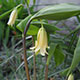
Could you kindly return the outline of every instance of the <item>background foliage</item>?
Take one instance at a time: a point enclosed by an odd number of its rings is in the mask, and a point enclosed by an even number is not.
[[[80,21],[79,16],[80,10],[80,6],[78,6],[70,4],[65,4],[55,5],[54,7],[50,6],[39,11],[36,11],[34,10],[35,6],[35,0],[33,0],[33,5],[29,6],[30,1],[22,0],[1,0],[0,3],[0,73],[1,71],[0,78],[2,80],[7,80],[5,79],[12,80],[18,79],[25,80],[26,80],[26,77],[24,67],[23,57],[22,38],[22,34],[26,24],[30,18],[34,19],[31,23],[30,27],[27,33],[26,39],[27,43],[26,44],[26,48],[28,49],[27,54],[28,52],[28,62],[30,71],[31,79],[33,79],[33,52],[28,48],[32,46],[32,36],[30,35],[33,35],[35,39],[38,31],[41,26],[41,22],[42,23],[46,30],[48,34],[49,46],[50,46],[48,60],[47,59],[47,63],[49,66],[49,71],[48,75],[49,79],[51,78],[55,78],[55,80],[64,80],[66,77],[67,73],[71,72],[74,74],[75,80],[80,79],[80,77],[78,76],[80,73],[80,64],[79,66],[80,58],[79,59],[80,55],[79,53],[80,51],[80,48],[79,50],[80,45],[79,32],[80,28],[79,21]],[[36,62],[37,76],[37,80],[44,80],[45,62],[45,57],[42,57],[41,55],[37,55],[39,56],[36,56]],[[19,14],[15,24],[14,23],[14,27],[9,26],[8,27],[7,22],[9,18],[10,10],[22,3],[24,6],[19,8],[18,11]],[[67,17],[68,18],[74,17],[72,16],[75,16],[74,20],[75,18],[74,24],[73,23],[70,27],[64,23],[68,21]],[[33,14],[28,16],[29,12],[28,9],[30,9],[30,13]],[[76,25],[75,26],[75,28],[73,30],[72,25]],[[47,21],[49,20],[57,20],[55,21]],[[39,20],[42,19],[42,22]],[[59,23],[62,26],[60,27]],[[27,7],[26,5],[27,3]],[[59,26],[57,26],[58,24]],[[66,33],[67,32],[69,33]]]

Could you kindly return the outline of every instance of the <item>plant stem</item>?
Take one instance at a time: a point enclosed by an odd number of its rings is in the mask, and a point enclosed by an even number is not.
[[[35,56],[35,52],[33,57],[34,69],[34,79],[32,80],[36,80],[36,61],[34,60],[36,60]]]
[[[24,60],[26,73],[27,79],[30,80],[29,72],[28,65],[27,57],[25,56],[27,56],[26,53],[26,49],[25,45],[26,47],[25,42],[25,37],[23,37],[23,41],[24,53]]]
[[[34,69],[34,76],[33,80],[36,80],[36,61],[35,52],[33,57]],[[32,43],[34,47],[34,37],[32,35]]]
[[[45,80],[48,80],[48,65],[46,63],[46,66],[45,69],[46,67],[45,72]],[[47,63],[47,54],[46,56],[46,61]]]
[[[24,58],[25,68],[27,79],[28,80],[30,80],[30,78],[28,66],[27,56],[26,51],[26,38],[25,40],[26,36],[26,33],[29,27],[31,20],[29,20],[25,28],[24,33],[22,37],[23,37],[23,46],[24,54]]]
[[[80,24],[80,19],[78,14],[77,17],[78,21]]]
[[[35,56],[35,52],[33,58],[34,70],[34,76],[33,80],[36,80],[36,63]],[[27,6],[27,10],[29,15],[31,14],[29,7],[28,3],[27,5],[27,0],[25,0]],[[34,37],[32,35],[32,44],[34,47]]]
[[[27,4],[27,0],[25,0],[27,8],[28,13],[30,16],[31,12],[30,14],[29,4]]]

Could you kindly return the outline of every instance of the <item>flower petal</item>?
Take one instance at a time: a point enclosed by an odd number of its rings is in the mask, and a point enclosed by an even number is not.
[[[31,50],[32,48],[32,50],[36,48],[34,47],[30,47]]]
[[[14,9],[11,13],[9,20],[7,24],[12,26],[15,22],[17,15],[17,9]]]
[[[40,49],[40,47],[38,47],[35,49],[35,53],[37,53]]]
[[[42,47],[40,50],[40,54],[43,56],[45,56],[45,51]]]

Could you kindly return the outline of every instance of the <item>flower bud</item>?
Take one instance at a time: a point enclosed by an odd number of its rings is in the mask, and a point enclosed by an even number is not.
[[[17,17],[17,9],[15,9],[11,12],[9,20],[7,24],[12,26],[14,24]]]
[[[48,49],[48,45],[47,34],[46,29],[45,31],[44,27],[41,27],[38,32],[37,37],[37,39],[35,43],[35,47],[29,49],[35,49],[35,53],[40,52],[41,55],[44,56],[45,56],[45,53],[48,54],[46,50],[47,47]]]
[[[70,74],[68,78],[68,80],[74,80],[74,78],[72,74]]]

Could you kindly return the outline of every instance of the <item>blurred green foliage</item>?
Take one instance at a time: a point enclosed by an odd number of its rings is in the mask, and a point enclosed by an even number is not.
[[[38,31],[41,26],[42,23],[43,25],[46,30],[48,34],[48,36],[49,44],[51,48],[48,50],[49,54],[47,63],[49,66],[49,72],[48,76],[49,78],[53,77],[57,80],[65,80],[66,76],[63,76],[64,74],[66,75],[68,72],[70,68],[71,62],[73,62],[71,72],[75,74],[74,75],[78,74],[75,72],[78,71],[79,74],[80,72],[80,65],[77,64],[80,62],[79,58],[80,54],[79,55],[80,49],[79,51],[80,43],[79,45],[80,39],[78,40],[80,28],[79,22],[74,22],[76,23],[72,24],[78,26],[74,30],[70,29],[70,27],[64,24],[64,23],[68,20],[66,19],[75,15],[78,20],[79,21],[79,17],[78,16],[80,11],[80,7],[73,5],[67,4],[56,5],[51,7],[51,6],[35,12],[34,9],[36,0],[33,0],[33,5],[29,6],[30,2],[30,0],[0,0],[0,16],[5,13],[8,12],[8,16],[7,13],[5,17],[4,14],[0,20],[0,72],[1,72],[0,76],[0,80],[16,80],[20,79],[22,80],[26,80],[26,76],[23,61],[23,57],[22,38],[22,34],[26,25],[31,18],[35,19],[31,22],[31,23],[30,27],[27,33],[26,40],[27,41],[26,45],[28,56],[28,62],[30,71],[31,79],[32,80],[33,80],[33,52],[28,48],[32,46],[32,36],[29,35],[34,35],[34,39],[36,40],[36,36]],[[46,58],[39,55],[37,56],[36,57],[36,64],[37,76],[37,80],[44,80],[44,76],[45,64],[45,59]],[[15,7],[19,5],[19,4],[23,4],[23,7],[20,7],[18,10],[18,16],[14,25],[13,26],[13,27],[7,25],[7,24],[11,10]],[[59,20],[61,21],[52,22],[48,23],[48,20],[45,19],[54,20]],[[62,23],[63,28],[55,27],[60,23]],[[27,8],[29,8],[31,15],[30,17],[29,12]],[[73,66],[75,68],[78,70],[73,69]],[[67,35],[65,32],[68,31]],[[77,46],[76,48],[76,44],[79,44]],[[42,19],[42,22],[39,20]],[[66,30],[63,33],[62,31]],[[67,20],[63,20],[64,19],[65,19]],[[26,5],[27,3],[27,7]],[[65,7],[63,6],[65,5]],[[78,41],[78,43],[76,42]],[[62,75],[61,73],[62,71]],[[59,7],[56,7],[57,6]],[[72,60],[73,58],[73,61]],[[78,80],[78,77],[77,78]]]

